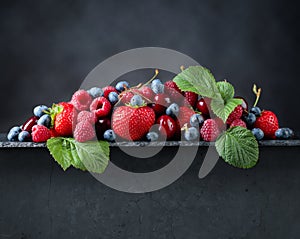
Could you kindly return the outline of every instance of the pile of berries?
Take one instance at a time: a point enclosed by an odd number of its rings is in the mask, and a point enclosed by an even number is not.
[[[287,139],[293,137],[293,131],[288,128],[279,128],[277,116],[272,112],[267,110],[262,110],[256,106],[261,90],[253,89],[257,97],[253,108],[248,109],[247,101],[242,98],[243,104],[237,106],[229,116],[226,123],[214,115],[210,108],[211,99],[202,97],[192,92],[182,92],[174,82],[170,80],[163,83],[161,80],[157,79],[158,71],[147,83],[131,87],[127,81],[120,81],[114,86],[107,86],[103,88],[94,87],[88,90],[79,90],[75,92],[69,102],[61,102],[50,107],[43,105],[36,106],[33,110],[33,115],[21,126],[12,127],[7,136],[10,141],[22,141],[44,142],[53,137],[74,137],[79,143],[97,139],[100,140],[115,141],[117,137],[123,140],[137,141],[142,140],[152,141],[161,140],[179,140],[184,139],[190,141],[201,140],[214,142],[221,132],[231,127],[240,126],[250,129],[257,140],[266,139]]]

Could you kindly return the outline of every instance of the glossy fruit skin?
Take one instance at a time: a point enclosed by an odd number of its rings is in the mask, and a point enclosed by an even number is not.
[[[90,122],[86,121],[84,121],[77,123],[77,124],[74,131],[74,137],[76,141],[80,142],[84,142],[89,141],[95,138],[96,136],[94,127]]]
[[[251,108],[250,112],[252,113],[257,117],[261,116],[261,109],[260,108],[256,106],[256,107]]]
[[[254,124],[254,128],[260,128],[264,133],[265,138],[274,139],[276,138],[275,133],[278,128],[279,128],[277,116],[271,111],[263,111],[260,117],[259,116]]]
[[[32,131],[31,135],[32,137],[32,141],[35,142],[39,143],[41,142],[45,142],[51,137],[50,130],[46,127],[42,125],[36,125],[32,127]]]
[[[108,116],[111,112],[111,107],[112,109],[110,102],[104,97],[97,97],[99,98],[94,99],[91,104],[90,107],[90,111],[92,112],[99,118]]]
[[[103,96],[103,90],[101,88],[97,87],[93,87],[91,88],[87,91],[93,99],[99,97]]]
[[[234,119],[236,120],[232,121],[231,125],[230,123],[230,128],[237,126],[238,126],[242,127],[247,128],[246,124],[243,120],[239,119]]]
[[[111,142],[115,141],[116,137],[116,136],[113,130],[109,129],[105,131],[103,135],[103,138],[108,141]]]
[[[121,81],[117,83],[115,87],[117,91],[121,92],[125,90],[126,87],[127,89],[131,87],[130,86],[128,82],[126,81]]]
[[[178,104],[174,103],[172,103],[166,110],[166,114],[172,117],[176,117],[179,113],[179,108]]]
[[[38,118],[37,125],[43,125],[48,128],[50,128],[51,124],[51,117],[49,115],[45,114],[46,115],[42,115],[39,119]]]
[[[204,120],[204,117],[200,114],[193,114],[190,118],[190,125],[193,127],[198,127],[203,124]]]
[[[128,106],[120,106],[115,109],[112,116],[112,129],[114,130],[115,134],[124,139],[134,141],[143,139],[153,125],[155,121],[155,113],[153,109],[147,106],[139,107],[140,108],[135,108]]]
[[[54,128],[58,135],[61,136],[67,137],[68,136],[72,136],[73,134],[73,124],[75,124],[77,117],[77,112],[75,108],[71,103],[62,102],[57,105],[61,106],[63,108],[62,111],[55,116],[54,124]]]
[[[291,129],[287,128],[278,128],[280,129],[276,130],[275,134],[276,138],[281,139],[288,139],[292,137],[293,135],[293,131]]]
[[[167,115],[162,115],[157,119],[156,123],[159,124],[158,131],[159,131],[161,135],[165,135],[167,139],[168,140],[172,139],[173,135],[174,136],[177,129],[177,125],[174,119],[171,117]]]
[[[88,92],[84,90],[79,90],[75,92],[72,97],[71,102],[76,109],[76,110],[80,111],[87,110],[89,107],[92,101],[92,98]]]
[[[256,117],[254,113],[248,113],[248,115],[246,115],[243,117],[248,126],[250,126],[254,124],[256,120]]]
[[[37,124],[37,122],[39,118],[37,116],[33,116],[29,118],[22,126],[22,130],[27,131],[30,133],[32,132],[32,127]]]
[[[146,98],[145,101],[146,99],[152,101],[155,95],[155,94],[150,87],[146,86],[143,86],[138,90],[140,94]]]
[[[207,142],[215,141],[220,133],[219,128],[215,120],[211,119],[206,119],[208,120],[205,120],[202,127],[201,128],[200,132],[201,136],[204,141],[209,141]]]
[[[199,137],[199,130],[195,127],[192,127],[188,128],[186,131],[185,129],[184,135],[186,140],[190,141],[197,140]]]
[[[157,141],[159,137],[158,133],[156,132],[148,132],[146,136],[146,139],[149,141],[154,142],[152,141]]]
[[[179,109],[179,113],[177,118],[179,125],[180,123],[180,128],[184,126],[186,123],[189,127],[190,122],[190,118],[195,114],[194,110],[189,107],[183,106],[182,105]]]
[[[13,127],[12,127],[9,131],[7,135],[7,139],[10,141],[18,141],[18,136],[21,131],[21,128],[19,126],[15,126]]]
[[[130,103],[132,106],[142,106],[144,102],[143,101],[142,97],[139,95],[135,95],[131,98]]]
[[[118,93],[118,92],[115,87],[111,86],[107,86],[103,88],[102,87],[103,93],[103,98],[104,96],[107,100],[108,98],[108,96],[110,92],[113,92]]]
[[[252,130],[252,134],[254,135],[257,140],[262,140],[264,137],[264,133],[261,129],[257,128],[253,128]]]
[[[207,105],[208,103],[209,105],[211,100],[208,98],[202,98],[196,103],[196,107],[198,110],[199,111],[204,115],[209,116],[210,112],[209,113],[209,109]]]
[[[241,118],[243,113],[243,109],[241,105],[236,106],[235,108],[228,117],[226,122],[229,126],[235,119],[239,119]]]
[[[164,114],[167,107],[171,104],[171,100],[169,96],[165,94],[156,94],[154,97],[154,102],[151,107],[155,111],[156,115],[160,115]]]
[[[31,140],[31,134],[29,132],[25,131],[21,131],[18,136],[18,141],[23,142],[30,142]]]
[[[49,108],[45,105],[40,105],[36,106],[33,110],[33,112],[34,116],[39,117],[40,117],[46,113],[43,111],[47,111],[48,109]]]
[[[109,129],[111,129],[111,122],[110,118],[102,118],[98,120],[97,121],[95,125],[95,129],[97,137],[99,140],[103,139],[104,132]]]
[[[111,104],[116,104],[114,103],[118,102],[119,98],[118,94],[115,92],[110,92],[108,96],[108,99]]]
[[[131,92],[127,91],[124,92],[120,93],[119,98],[120,96],[121,101],[123,104],[127,104],[130,103],[131,98],[135,95]]]

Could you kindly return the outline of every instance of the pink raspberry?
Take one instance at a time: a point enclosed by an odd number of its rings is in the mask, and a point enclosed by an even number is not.
[[[203,126],[202,126],[200,131],[201,137],[202,137],[204,141],[209,141],[207,142],[215,141],[220,133],[218,126],[218,125],[215,120],[211,119],[208,119],[204,121]]]
[[[92,98],[88,92],[84,90],[79,90],[75,92],[72,97],[71,102],[78,111],[80,111],[87,110],[89,107],[92,101]]]

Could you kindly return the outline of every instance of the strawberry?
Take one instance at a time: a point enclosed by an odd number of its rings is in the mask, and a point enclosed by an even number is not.
[[[33,143],[34,142],[46,142],[51,136],[50,130],[46,127],[42,125],[36,125],[32,127],[32,132],[31,134]]]
[[[276,130],[279,128],[278,121],[278,120],[275,114],[271,111],[263,111],[260,117],[257,118],[255,123],[254,124],[254,128],[259,128],[263,131],[266,138],[276,139],[275,134]]]
[[[77,112],[75,108],[71,103],[61,102],[53,107],[55,112],[58,112],[55,114],[54,123],[54,128],[58,135],[61,136],[72,136],[73,130],[73,123],[75,123],[77,116]]]
[[[246,123],[241,119],[235,119],[235,121],[234,119],[230,125],[230,129],[231,127],[240,126],[246,128],[247,128]]]
[[[81,122],[82,121],[87,121],[91,123],[92,124],[94,124],[95,123],[97,119],[96,115],[92,112],[88,111],[82,111],[78,113],[77,119],[77,123]]]
[[[198,101],[198,94],[197,94],[193,92],[188,91],[184,92],[184,105],[189,105],[194,108],[196,104]]]
[[[236,106],[235,108],[230,114],[227,119],[226,123],[229,125],[236,119],[240,119],[242,115],[243,111],[243,109],[241,105]]]
[[[189,124],[191,116],[196,113],[194,111],[194,110],[190,108],[185,106],[181,106],[179,109],[179,114],[177,118],[178,122],[180,126],[180,128],[184,126],[183,125],[187,123]]]
[[[155,115],[154,110],[149,107],[145,106],[134,108],[130,106],[120,106],[113,112],[112,119],[112,128],[117,135],[125,139],[134,141],[137,140],[141,140],[148,132],[155,121]]]
[[[85,142],[94,139],[96,136],[95,129],[93,125],[90,122],[86,121],[80,121],[76,126],[74,132],[74,137],[76,141],[81,142]]]
[[[201,136],[204,141],[209,141],[207,142],[215,141],[218,136],[220,133],[218,126],[215,120],[213,119],[208,119],[204,121],[203,125],[200,130],[200,132]]]
[[[109,93],[114,92],[118,93],[118,92],[115,87],[111,86],[107,86],[102,89],[103,91],[103,95],[107,100],[108,98]]]
[[[72,97],[71,102],[78,111],[80,111],[87,110],[89,107],[92,101],[92,98],[88,92],[84,90],[79,90],[75,92]]]
[[[59,135],[55,130],[54,128],[50,128],[49,130],[50,132],[51,138],[55,137],[59,137]]]

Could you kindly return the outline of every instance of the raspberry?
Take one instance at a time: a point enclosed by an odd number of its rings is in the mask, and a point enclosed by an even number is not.
[[[202,126],[200,131],[201,137],[202,137],[204,141],[209,141],[207,142],[215,141],[218,136],[220,132],[217,124],[215,120],[211,119],[208,119],[204,121],[203,126]]]
[[[175,82],[171,81],[168,81],[164,83],[164,90],[165,94],[166,94],[173,100],[171,101],[177,102],[181,100],[183,98],[181,97],[183,93],[178,87]]]
[[[243,109],[241,105],[236,106],[235,108],[228,117],[226,123],[230,125],[235,119],[240,119],[242,115],[243,111]]]
[[[103,91],[103,96],[108,99],[108,97],[109,93],[114,92],[118,93],[118,92],[115,87],[111,86],[107,86],[102,89]]]
[[[51,136],[50,130],[46,127],[42,125],[35,125],[34,127],[33,125],[31,136],[32,134],[32,141],[35,142],[46,142]]]
[[[110,102],[104,97],[98,97],[93,100],[90,106],[90,111],[94,113],[97,117],[104,117],[110,114],[111,108],[112,108]]]
[[[85,142],[93,139],[96,137],[95,130],[95,129],[91,123],[87,121],[82,121],[77,124],[74,131],[74,137],[76,141],[81,142]]]
[[[78,111],[82,111],[88,109],[92,101],[92,98],[88,92],[84,90],[79,90],[75,92],[72,97],[71,102]]]
[[[82,111],[78,114],[77,119],[77,123],[84,121],[87,121],[91,123],[92,124],[94,124],[95,123],[97,119],[94,113],[93,113],[89,111]]]
[[[194,108],[198,100],[198,94],[195,94],[197,93],[186,91],[188,92],[184,92],[184,103],[185,105],[189,105],[193,107]]]
[[[246,128],[247,128],[246,124],[243,120],[239,119],[236,119],[233,121],[232,122],[230,125],[230,129],[231,127],[240,126]]]
[[[191,116],[195,114],[194,110],[188,107],[184,106],[183,106],[179,108],[179,114],[177,118],[179,123],[180,123],[180,128],[184,126],[183,125],[187,123],[188,123],[189,125]]]

